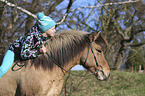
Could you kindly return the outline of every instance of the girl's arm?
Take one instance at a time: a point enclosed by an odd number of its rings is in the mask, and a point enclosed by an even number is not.
[[[31,34],[29,36],[28,35],[22,45],[21,52],[21,58],[24,59],[29,59],[37,57],[40,53],[40,48],[35,45],[34,42],[34,36],[35,35]]]

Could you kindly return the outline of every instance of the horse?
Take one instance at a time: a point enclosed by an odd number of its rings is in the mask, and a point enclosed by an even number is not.
[[[82,31],[72,30],[67,30],[62,32],[61,32],[50,39],[48,39],[44,45],[45,45],[47,51],[45,54],[41,54],[36,58],[19,62],[15,61],[13,65],[9,71],[0,79],[0,96],[56,96],[60,93],[63,86],[63,80],[65,76],[69,71],[73,67],[78,64],[82,65],[85,68],[94,74],[95,77],[99,80],[108,80],[108,79],[110,75],[110,69],[108,64],[104,56],[102,48],[102,45],[105,45],[105,40],[102,35],[98,32],[93,32],[91,33]],[[2,61],[2,57],[1,59],[0,61]]]

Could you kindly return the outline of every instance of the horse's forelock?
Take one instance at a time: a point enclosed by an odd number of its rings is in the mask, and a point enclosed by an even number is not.
[[[100,34],[96,40],[95,41],[95,42],[103,47],[106,47],[108,44],[109,43],[105,40],[107,39],[103,39],[105,38]]]

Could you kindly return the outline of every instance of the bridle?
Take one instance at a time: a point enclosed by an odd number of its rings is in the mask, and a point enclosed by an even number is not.
[[[73,75],[75,75],[75,76],[86,77],[86,76],[95,75],[96,73],[101,72],[103,76],[106,79],[106,75],[104,74],[104,71],[102,70],[103,68],[102,66],[98,64],[95,54],[92,47],[92,45],[95,42],[89,43],[88,53],[87,53],[87,56],[84,63],[84,66],[85,65],[89,55],[89,51],[91,49],[92,54],[93,53],[93,56],[94,56],[95,62],[96,63],[95,72],[88,75],[81,75],[81,76],[80,75],[74,74]],[[65,72],[70,72],[61,67],[61,65],[57,62],[54,59],[49,56],[49,54],[46,52],[46,54],[59,68],[61,68],[63,71],[65,71]],[[96,69],[97,67],[101,67],[101,70],[98,70]],[[71,73],[72,74],[72,73]]]
[[[88,56],[90,48],[91,50],[91,51],[94,57],[96,65],[95,70],[95,72],[91,74],[95,74],[94,75],[99,72],[101,72],[102,75],[104,79],[107,79],[106,74],[105,76],[103,69],[102,71],[103,67],[102,66],[98,64],[97,59],[94,52],[91,44],[95,43],[95,41],[91,43],[89,43],[88,53],[85,61],[84,64],[86,63]],[[97,70],[97,67],[101,67],[101,69],[99,70]]]

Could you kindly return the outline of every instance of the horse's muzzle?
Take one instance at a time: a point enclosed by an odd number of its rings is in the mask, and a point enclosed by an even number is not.
[[[101,71],[98,71],[96,75],[94,76],[96,76],[98,80],[103,81],[104,81],[108,80],[110,76],[110,72],[107,74],[105,74],[103,70],[99,70]]]

